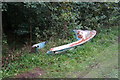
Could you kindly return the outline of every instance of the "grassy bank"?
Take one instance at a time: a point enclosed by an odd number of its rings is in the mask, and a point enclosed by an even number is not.
[[[117,67],[117,46],[116,43],[117,45],[118,30],[115,26],[114,28],[105,29],[101,29],[93,39],[83,45],[77,47],[71,50],[68,50],[68,51],[61,54],[53,55],[47,55],[45,52],[51,47],[56,46],[59,41],[59,45],[64,43],[68,43],[71,41],[69,40],[61,40],[54,42],[49,42],[45,49],[43,49],[39,52],[41,53],[33,53],[31,54],[26,52],[20,56],[18,60],[12,61],[8,64],[7,65],[6,63],[7,67],[3,67],[2,71],[3,77],[13,77],[18,74],[20,73],[24,73],[26,71],[32,70],[33,68],[38,67],[45,71],[45,74],[41,76],[37,76],[39,77],[46,78],[46,77],[51,78],[51,77],[56,78],[75,77],[97,77],[103,77],[102,75],[100,76],[96,76],[98,75],[94,74],[100,71],[94,70],[92,70],[95,66],[100,64],[104,66],[106,66],[106,65],[110,60],[115,59],[116,64],[112,63],[108,64],[111,65],[113,64],[116,65],[115,67]],[[113,74],[117,74],[117,70],[115,68],[115,72],[112,73],[112,71],[110,72],[111,74],[105,76],[108,77],[116,77],[118,76]],[[105,72],[103,72],[105,74],[106,74],[110,71],[109,70]],[[103,70],[105,69],[101,67],[101,69]],[[108,68],[110,69],[114,68],[112,67]],[[111,56],[114,55],[114,57]],[[111,75],[113,76],[108,76]],[[108,65],[107,67],[109,67]],[[101,74],[102,72],[101,70]],[[92,74],[94,75],[91,75]]]

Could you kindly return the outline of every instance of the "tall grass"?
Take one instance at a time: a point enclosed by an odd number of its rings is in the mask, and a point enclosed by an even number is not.
[[[6,67],[4,65],[2,68],[2,73],[3,77],[12,77],[20,73],[22,73],[26,71],[28,71],[36,67],[39,67],[43,69],[46,73],[46,74],[39,77],[44,77],[58,77],[56,78],[63,77],[67,77],[65,76],[70,74],[69,73],[76,71],[82,70],[88,67],[92,64],[95,63],[95,56],[99,55],[100,52],[104,50],[116,41],[117,41],[117,39],[118,31],[116,27],[114,28],[104,29],[100,29],[100,31],[93,39],[86,43],[80,46],[76,47],[73,49],[67,51],[60,54],[52,55],[47,55],[46,52],[48,50],[52,47],[58,46],[64,44],[72,42],[70,40],[56,39],[56,40],[54,43],[52,40],[50,41],[49,42],[44,49],[38,50],[41,52],[37,53],[33,53],[29,54],[31,53],[24,51],[23,50],[21,56],[15,57],[19,59],[13,60],[12,61],[8,63],[5,63]],[[17,51],[16,52],[17,54]]]

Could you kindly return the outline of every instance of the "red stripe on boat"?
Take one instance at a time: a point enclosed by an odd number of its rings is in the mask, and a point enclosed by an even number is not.
[[[91,31],[90,33],[91,35],[89,35],[91,36],[85,39],[82,38],[82,40],[76,43],[71,44],[70,47],[74,46],[82,42],[87,40],[92,37],[92,36],[93,35]]]
[[[53,48],[49,49],[51,50],[55,49]]]

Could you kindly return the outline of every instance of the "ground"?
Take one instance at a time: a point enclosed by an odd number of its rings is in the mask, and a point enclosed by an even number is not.
[[[48,43],[44,49],[41,49],[39,53],[30,53],[23,51],[18,52],[20,51],[16,51],[16,53],[19,53],[19,55],[14,57],[13,60],[11,60],[6,57],[4,63],[5,61],[5,65],[0,73],[2,73],[3,77],[16,77],[21,78],[25,77],[34,78],[118,78],[118,38],[117,34],[118,34],[117,30],[119,30],[116,28],[112,28],[108,29],[101,29],[101,31],[97,33],[97,35],[91,40],[82,45],[72,49],[60,54],[52,55],[47,55],[46,53],[53,45],[50,44],[55,44],[62,43],[58,45],[62,45],[63,43],[61,42],[67,41],[65,42],[70,43],[70,40],[56,40],[56,42],[52,41]],[[10,58],[12,58],[11,56]]]
[[[37,69],[37,67],[32,70],[25,72],[21,74],[19,74],[14,78],[36,78],[44,74],[44,71],[38,67]]]
[[[75,72],[70,75],[70,77],[74,76],[80,78],[118,78],[118,43],[117,43],[110,45],[110,46],[100,53],[99,52],[99,56],[96,57],[96,61],[93,65],[92,63],[93,66],[91,66],[84,70],[79,72]]]
[[[94,64],[92,64],[88,67],[83,70],[79,71],[76,71],[69,73],[66,72],[67,76],[66,74],[66,77],[71,78],[75,77],[80,78],[118,78],[118,44],[116,43],[112,44],[110,46],[100,53],[98,54],[100,55],[96,56],[96,58],[94,62]],[[34,68],[34,69],[27,72],[21,73],[23,74],[19,74],[15,77],[18,78],[36,78],[42,76],[40,75],[44,75],[45,71],[45,70],[43,71],[42,69],[38,68]]]

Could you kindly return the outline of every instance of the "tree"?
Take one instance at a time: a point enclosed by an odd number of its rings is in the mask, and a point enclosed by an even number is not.
[[[87,2],[89,3],[81,2],[38,2],[28,2],[10,3],[6,2],[8,3],[3,3],[2,7],[3,11],[2,10],[3,22],[3,32],[5,35],[8,43],[10,47],[16,46],[16,44],[25,44],[25,42],[30,42],[30,32],[32,32],[32,43],[40,41],[48,40],[52,37],[54,37],[55,40],[57,38],[72,39],[71,35],[71,31],[74,29],[98,29],[101,27],[108,26],[109,28],[110,24],[115,24],[114,22],[115,20],[117,24],[118,19],[120,16],[118,15],[119,13],[120,8],[118,7],[118,3],[93,3]],[[30,28],[31,26],[31,30]]]

